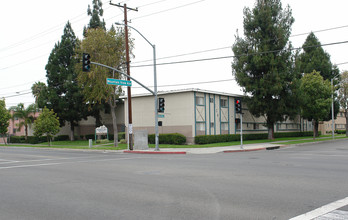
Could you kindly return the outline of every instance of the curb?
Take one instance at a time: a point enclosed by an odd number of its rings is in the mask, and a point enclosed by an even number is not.
[[[225,153],[229,153],[239,152],[243,152],[258,151],[267,149],[264,147],[262,148],[248,149],[234,150],[227,150],[222,152]]]
[[[183,151],[173,152],[157,151],[136,151],[126,150],[122,152],[127,153],[142,154],[185,154],[187,153]]]

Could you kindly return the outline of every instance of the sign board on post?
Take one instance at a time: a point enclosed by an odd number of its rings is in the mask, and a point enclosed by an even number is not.
[[[104,125],[101,126],[96,128],[95,131],[95,141],[97,141],[97,135],[107,135],[107,140],[108,138],[108,128]]]
[[[128,86],[132,86],[132,82],[127,80],[123,80],[110,78],[107,78],[106,81],[107,84],[110,85],[115,85]]]

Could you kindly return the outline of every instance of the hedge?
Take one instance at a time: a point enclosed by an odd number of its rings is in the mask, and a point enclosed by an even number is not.
[[[29,136],[27,137],[27,141],[25,141],[25,136],[12,136],[8,139],[9,141],[9,143],[23,143],[36,144],[40,143],[47,142],[47,137],[45,136],[38,137],[34,136]]]
[[[336,130],[335,133],[340,134],[346,134],[346,130]]]
[[[206,144],[217,143],[228,142],[239,141],[240,139],[240,134],[225,134],[223,135],[199,135],[195,137],[195,143],[198,144]],[[298,137],[313,136],[313,131],[308,131],[310,132],[280,132],[274,133],[274,137],[276,138],[289,137]],[[243,134],[243,140],[260,140],[269,138],[267,133],[255,133],[253,134]],[[320,131],[319,134],[320,136]]]
[[[54,141],[66,141],[70,140],[70,139],[69,135],[59,135],[55,137],[54,136]]]
[[[186,138],[184,135],[177,133],[172,133],[168,134],[159,134],[159,144],[167,144],[180,145],[184,145],[186,142]],[[148,135],[148,143],[151,144],[155,144],[155,134],[152,134]]]
[[[123,139],[125,139],[125,132],[118,132],[118,139],[119,141]],[[87,134],[89,135],[85,135],[86,140],[93,139],[91,140],[95,140],[95,134]],[[114,134],[108,134],[109,140],[114,140]],[[102,139],[106,139],[107,136],[106,135],[102,135]]]

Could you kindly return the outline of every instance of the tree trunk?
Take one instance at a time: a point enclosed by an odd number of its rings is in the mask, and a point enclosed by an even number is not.
[[[345,124],[346,132],[346,137],[348,137],[348,109],[345,110],[346,126]]]
[[[28,132],[28,127],[29,126],[25,125],[25,142],[27,142]]]
[[[315,119],[312,119],[313,133],[313,139],[314,141],[317,136],[318,138],[318,124]]]
[[[118,147],[118,131],[117,126],[116,109],[116,105],[114,102],[113,104],[111,100],[109,102],[111,109],[111,113],[113,125],[114,137],[114,147]]]
[[[268,125],[268,138],[269,140],[273,140],[274,138],[274,124],[270,125]]]
[[[76,140],[74,138],[74,126],[73,122],[70,122],[70,140],[72,141]]]

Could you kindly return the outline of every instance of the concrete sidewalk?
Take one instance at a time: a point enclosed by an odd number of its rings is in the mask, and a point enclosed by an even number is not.
[[[150,154],[202,154],[223,153],[243,152],[252,151],[264,150],[269,149],[269,150],[273,149],[277,149],[277,148],[286,146],[287,145],[278,144],[264,143],[260,143],[258,144],[251,144],[243,145],[242,149],[240,145],[222,147],[218,147],[196,148],[160,148],[159,152],[152,148],[147,150],[135,150],[131,151],[129,150],[125,150],[124,153]]]

